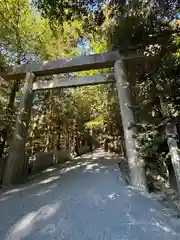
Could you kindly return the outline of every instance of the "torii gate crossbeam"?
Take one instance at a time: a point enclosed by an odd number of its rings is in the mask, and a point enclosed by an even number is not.
[[[80,71],[84,71],[88,70],[95,69],[109,68],[114,66],[115,61],[119,60],[120,56],[118,52],[116,51],[111,51],[113,52],[108,52],[100,54],[86,55],[81,56],[77,57],[73,57],[69,59],[62,59],[58,60],[44,61],[41,63],[35,63],[23,64],[18,66],[14,66],[10,68],[9,68],[8,72],[9,73],[4,76],[5,79],[13,80],[11,79],[19,79],[24,78],[27,72],[33,72],[37,78],[39,76],[44,76],[63,73],[67,73]]]

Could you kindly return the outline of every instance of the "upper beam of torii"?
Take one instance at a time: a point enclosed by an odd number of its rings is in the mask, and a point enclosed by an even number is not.
[[[3,78],[8,80],[19,79],[24,78],[27,72],[33,72],[37,78],[39,76],[44,76],[63,73],[67,73],[80,71],[84,71],[93,69],[97,69],[108,68],[113,67],[115,62],[120,59],[120,56],[118,51],[113,51],[111,52],[106,52],[101,54],[85,55],[81,56],[73,57],[69,59],[63,59],[48,61],[44,61],[41,63],[36,63],[24,64],[17,66],[10,67],[8,70],[8,73],[3,76]]]
[[[131,59],[144,57],[143,56],[139,56],[136,54],[131,54],[128,56],[121,56],[118,51],[111,51],[103,53],[99,54],[87,55],[73,57],[69,59],[62,59],[56,60],[44,61],[41,63],[31,63],[14,66],[12,66],[8,69],[8,73],[3,75],[2,77],[7,80],[21,79],[24,78],[27,72],[32,72],[34,73],[36,77],[64,73],[68,73],[73,72],[90,70],[95,69],[109,68],[114,67],[115,62],[118,60],[127,60]]]

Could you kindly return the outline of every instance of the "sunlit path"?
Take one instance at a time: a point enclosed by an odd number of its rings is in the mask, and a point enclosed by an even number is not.
[[[163,215],[162,210],[162,206],[156,202],[140,195],[127,188],[120,180],[120,173],[115,160],[111,155],[99,150],[92,154],[85,155],[72,164],[68,162],[65,167],[60,169],[51,169],[44,175],[26,185],[7,191],[2,192],[0,196],[0,239],[6,239],[18,240],[22,239],[31,240],[39,239],[48,240],[52,239],[83,240],[101,240],[128,240],[160,239],[169,240],[180,239],[180,235],[177,231],[176,227],[172,224],[171,219]]]

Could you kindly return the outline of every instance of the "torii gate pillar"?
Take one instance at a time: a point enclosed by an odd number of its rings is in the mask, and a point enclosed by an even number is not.
[[[135,130],[135,121],[133,112],[132,108],[131,97],[131,93],[129,88],[129,84],[127,80],[127,77],[125,73],[124,64],[122,60],[117,60],[114,67],[115,68],[115,72],[116,84],[117,89],[120,108],[124,133],[125,143],[127,156],[128,158],[128,162],[130,170],[131,179],[131,183],[134,187],[142,190],[146,190],[146,180],[144,168],[142,159],[141,159],[137,149],[137,141],[134,135],[135,135],[136,131]]]
[[[20,105],[19,112],[17,117],[14,135],[9,158],[8,159],[7,164],[5,168],[5,172],[3,182],[3,186],[5,186],[13,184],[18,184],[24,182],[24,180],[26,180],[27,173],[27,169],[28,159],[25,159],[25,147],[28,129],[30,118],[33,99],[33,93],[32,88],[35,77],[34,73],[28,73],[30,72],[26,73],[25,82],[23,92],[23,96],[21,100]]]

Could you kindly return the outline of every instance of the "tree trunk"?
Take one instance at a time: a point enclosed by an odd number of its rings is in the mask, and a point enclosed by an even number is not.
[[[14,80],[12,88],[10,95],[8,104],[7,108],[7,112],[6,114],[10,116],[8,117],[12,117],[12,116],[14,105],[15,98],[16,96],[16,92],[19,90],[20,80]],[[9,130],[10,132],[10,126],[8,122],[4,127],[2,137],[1,135],[2,141],[0,145],[0,158],[1,158],[4,151],[4,148],[7,141],[8,135]],[[19,49],[19,45],[18,44],[17,49],[18,55],[16,63],[18,65],[20,65],[21,61],[20,58],[21,60],[21,54]],[[19,43],[21,44],[21,40]]]
[[[39,124],[43,122],[43,119],[46,114],[46,113],[48,110],[45,104],[49,97],[50,93],[49,90],[44,96],[42,103],[42,106],[40,110],[39,108],[38,115],[36,117],[32,126],[32,130],[30,134],[29,135],[31,140],[30,143],[32,150],[32,154],[36,153],[34,151],[34,142],[37,129]]]
[[[32,85],[35,78],[35,75],[32,73],[27,73],[26,75],[24,89],[24,94],[21,100],[19,113],[17,117],[16,126],[13,140],[9,158],[7,162],[3,181],[3,185],[6,185],[22,183],[24,179],[27,169],[28,163],[28,159],[25,155],[25,147],[28,129],[29,119],[30,121],[31,110],[33,98]]]
[[[16,93],[18,91],[19,87],[19,80],[15,80],[13,85],[10,96],[9,101],[7,108],[7,112],[6,114],[12,117],[12,115]],[[0,158],[1,158],[4,151],[5,144],[7,140],[8,132],[10,127],[8,123],[4,126],[4,127],[2,131],[1,132],[0,152]]]
[[[123,61],[118,60],[115,64],[115,73],[117,90],[121,114],[124,133],[126,149],[131,178],[131,184],[135,187],[141,190],[146,190],[147,186],[144,168],[144,164],[137,150],[137,141],[135,138],[136,131],[135,126],[135,121],[132,108],[131,95],[130,89],[129,88],[129,84],[127,80],[127,76],[125,74],[124,65]]]
[[[176,127],[176,125],[172,123],[168,123],[166,127],[166,131],[167,141],[169,148],[169,150],[173,167],[174,169],[178,191],[179,195],[180,193],[180,154],[178,149],[177,142],[176,140],[178,135]]]

